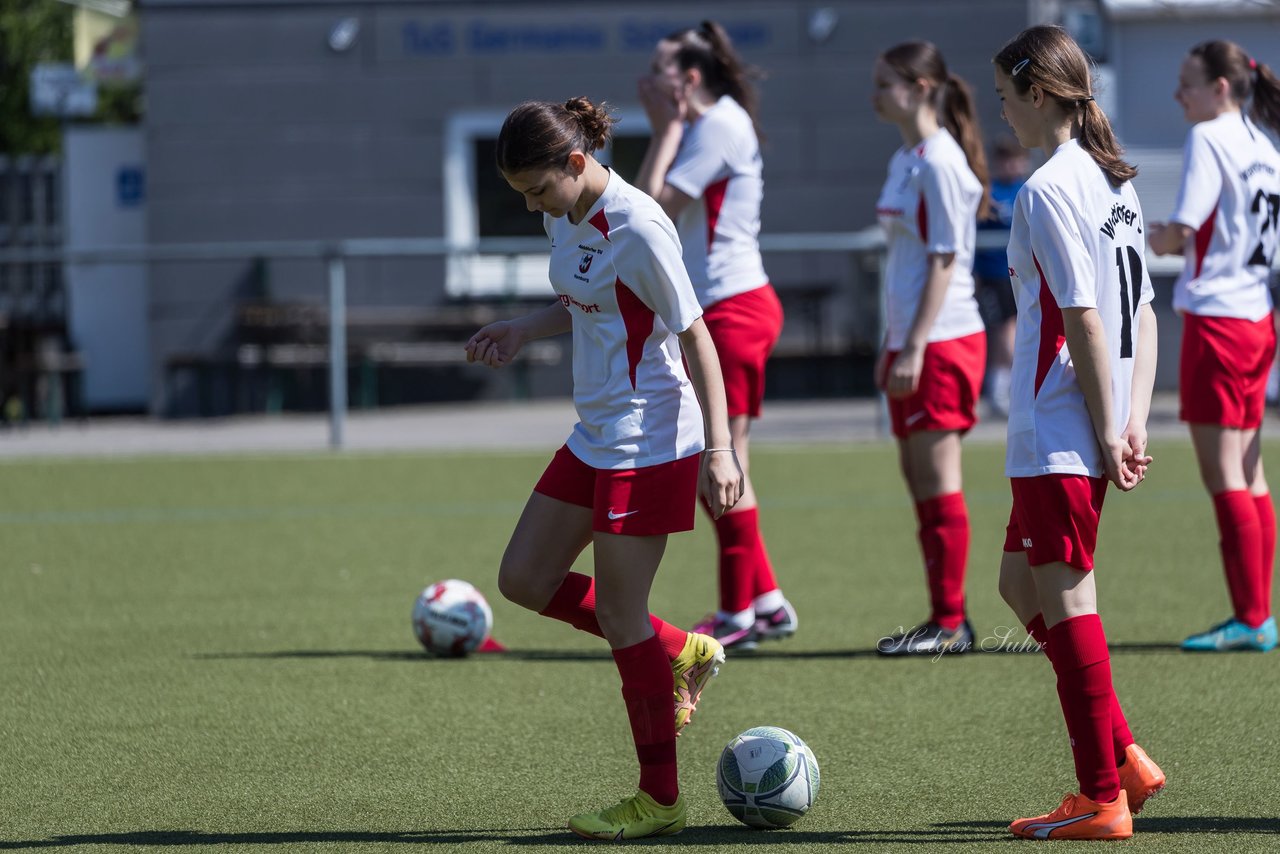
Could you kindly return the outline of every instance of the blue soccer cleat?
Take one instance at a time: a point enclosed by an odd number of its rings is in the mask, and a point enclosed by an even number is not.
[[[1265,652],[1274,649],[1277,645],[1277,625],[1274,617],[1269,617],[1260,627],[1253,628],[1244,623],[1233,618],[1227,620],[1202,633],[1190,636],[1183,641],[1181,648],[1185,651],[1222,651],[1245,650]]]

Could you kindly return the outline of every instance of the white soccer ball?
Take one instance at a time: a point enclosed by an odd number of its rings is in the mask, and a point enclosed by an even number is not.
[[[412,622],[416,637],[426,649],[434,655],[456,657],[465,655],[475,650],[490,633],[493,621],[491,609],[484,597],[475,587],[466,581],[450,579],[435,583],[425,588],[418,597],[413,610]]]
[[[717,786],[722,802],[733,816],[748,826],[765,829],[787,827],[799,820],[812,806],[818,794],[820,780],[818,763],[811,749],[795,734],[781,727],[765,726],[749,729],[733,739],[723,750],[717,768]]]

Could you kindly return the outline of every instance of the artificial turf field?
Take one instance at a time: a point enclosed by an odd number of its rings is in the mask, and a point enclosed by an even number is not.
[[[508,534],[548,454],[264,457],[0,464],[0,591],[0,850],[333,851],[551,851],[589,846],[563,829],[568,815],[605,806],[634,790],[636,771],[616,671],[601,641],[507,604],[497,595],[495,574]],[[763,501],[763,526],[779,577],[801,620],[797,637],[729,660],[679,745],[681,785],[691,805],[688,831],[654,843],[711,851],[1005,851],[1038,843],[1013,841],[1004,830],[1009,819],[1048,811],[1076,784],[1049,663],[1037,654],[979,653],[941,660],[882,660],[872,652],[876,639],[928,612],[912,514],[890,445],[753,450],[753,475]],[[1279,653],[1194,656],[1176,651],[1179,639],[1228,615],[1211,508],[1185,441],[1161,440],[1149,481],[1132,495],[1108,494],[1098,555],[1098,582],[1118,692],[1138,740],[1167,772],[1170,785],[1135,822],[1136,838],[1110,846],[1163,852],[1280,851]],[[713,771],[720,749],[735,733],[761,723],[787,726],[809,742],[820,762],[823,786],[813,811],[789,831],[761,832],[739,826],[717,801]],[[506,655],[433,661],[418,650],[408,619],[416,593],[445,576],[472,580],[489,596]],[[996,568],[1010,501],[998,444],[966,449],[967,492],[973,525],[969,592],[971,617],[981,637],[1013,622],[996,593]],[[672,537],[652,600],[655,612],[686,626],[715,604],[712,532],[702,518],[695,533]],[[1096,849],[1097,843],[1043,843],[1057,850]]]

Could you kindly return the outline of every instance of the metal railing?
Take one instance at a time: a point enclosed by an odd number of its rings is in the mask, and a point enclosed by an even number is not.
[[[221,261],[257,258],[280,260],[316,259],[325,263],[327,279],[328,327],[329,446],[338,450],[345,445],[345,422],[348,406],[346,324],[348,259],[537,254],[549,251],[544,237],[481,239],[477,245],[460,248],[443,238],[381,238],[124,245],[70,249],[45,246],[0,249],[0,265],[45,264],[84,265],[189,261]],[[826,233],[764,234],[759,241],[764,253],[831,252],[859,256],[873,254],[882,260],[886,240],[879,226],[858,231]],[[1183,267],[1181,258],[1158,258],[1149,254],[1149,268],[1154,275],[1175,274]],[[1004,248],[1008,234],[999,231],[978,231],[977,248]]]

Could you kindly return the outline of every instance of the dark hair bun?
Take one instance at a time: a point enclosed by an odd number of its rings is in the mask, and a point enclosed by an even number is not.
[[[597,105],[584,96],[569,98],[563,106],[579,122],[585,140],[592,151],[603,148],[611,137],[612,128],[617,119],[609,112],[607,103]]]

